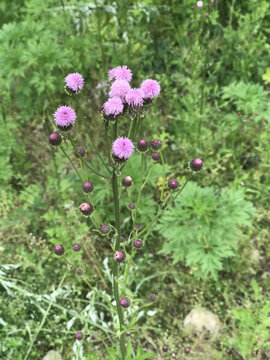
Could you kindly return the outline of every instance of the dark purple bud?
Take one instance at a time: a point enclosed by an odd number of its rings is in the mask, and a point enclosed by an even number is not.
[[[152,159],[157,162],[160,161],[160,154],[156,152],[152,154]]]
[[[125,237],[124,236],[120,236],[120,242],[122,243],[126,241]]]
[[[136,209],[136,205],[133,203],[129,203],[128,206],[129,209],[132,210]]]
[[[82,188],[85,193],[89,193],[93,191],[94,189],[94,184],[88,181],[87,181],[83,183]]]
[[[49,140],[50,144],[54,146],[59,146],[62,142],[62,137],[59,133],[55,132],[51,134],[50,133]]]
[[[185,350],[185,353],[188,354],[190,353],[190,348],[188,346]]]
[[[81,332],[77,332],[75,336],[77,340],[82,340],[84,337],[83,333]]]
[[[74,154],[77,158],[81,157],[79,156],[83,157],[85,156],[85,149],[82,147],[77,147],[77,151],[78,152],[74,151]],[[80,154],[80,156],[79,155],[77,154]]]
[[[175,179],[172,179],[168,181],[168,187],[172,190],[176,190],[179,186],[179,182]]]
[[[143,244],[143,241],[139,239],[135,239],[133,242],[134,247],[138,249],[142,248]]]
[[[77,252],[80,251],[81,247],[79,244],[74,244],[73,247],[73,251]]]
[[[54,249],[55,254],[58,256],[60,256],[64,254],[65,253],[65,249],[64,248],[62,245],[56,245]]]
[[[91,337],[91,341],[92,339],[93,341],[97,339],[96,338],[93,334]]]
[[[127,188],[131,186],[132,184],[132,180],[130,176],[125,177],[122,181],[122,183],[123,187]]]
[[[141,152],[143,152],[147,151],[148,147],[147,141],[145,140],[140,140],[137,145],[137,149]]]
[[[88,216],[92,214],[94,210],[94,208],[90,203],[86,202],[85,202],[80,205],[80,209],[83,215]]]
[[[258,116],[260,114],[256,112],[255,115],[256,116]]]
[[[166,352],[168,351],[168,346],[164,345],[163,347],[163,351]]]
[[[114,154],[112,154],[112,159],[113,157],[114,162],[119,164],[124,163],[128,160],[124,158],[120,158]]]
[[[71,133],[69,133],[72,138],[75,139],[76,137],[76,136],[75,132],[71,131],[69,132]]]
[[[157,150],[161,149],[162,145],[162,144],[161,140],[157,139],[156,139],[154,140],[153,140],[151,144],[153,149],[156,150]]]
[[[151,294],[149,297],[149,301],[154,302],[155,302],[157,297],[156,296],[155,294]]]
[[[130,305],[130,299],[127,297],[123,297],[120,301],[120,305],[125,308],[128,308]]]
[[[83,274],[83,270],[82,269],[78,269],[76,273],[77,273],[77,275],[81,276]]]
[[[240,111],[237,113],[239,117],[240,115],[241,117],[241,112]]]
[[[137,230],[141,230],[142,228],[142,224],[140,223],[135,223],[134,228]]]
[[[125,252],[124,252],[120,250],[118,251],[116,251],[114,257],[117,262],[121,262],[125,261],[126,257],[126,256]]]
[[[190,162],[190,169],[196,172],[200,171],[203,165],[203,161],[200,159],[198,158],[196,158],[191,161]]]
[[[100,229],[101,234],[106,235],[110,233],[111,229],[109,225],[105,224],[101,226]]]

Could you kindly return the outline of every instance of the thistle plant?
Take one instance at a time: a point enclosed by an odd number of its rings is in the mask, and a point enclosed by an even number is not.
[[[143,127],[143,120],[147,113],[149,107],[160,93],[161,89],[157,81],[150,79],[144,80],[139,88],[131,88],[132,71],[125,66],[119,66],[109,71],[110,90],[108,100],[99,108],[104,126],[104,134],[106,155],[100,153],[96,146],[95,141],[89,129],[89,120],[83,111],[78,98],[84,86],[84,78],[77,73],[67,75],[65,88],[68,95],[73,96],[75,106],[61,106],[54,112],[54,122],[58,129],[49,136],[49,143],[54,147],[58,147],[71,164],[81,183],[81,188],[77,191],[82,191],[85,198],[78,208],[82,215],[82,221],[86,220],[92,231],[97,232],[109,241],[113,254],[111,258],[113,278],[112,285],[112,291],[116,306],[119,324],[118,328],[114,329],[115,337],[119,339],[120,347],[119,358],[123,360],[127,359],[127,353],[126,334],[132,331],[132,326],[136,323],[138,311],[152,305],[158,297],[154,294],[146,294],[147,301],[133,298],[131,290],[127,288],[128,278],[136,253],[143,250],[148,235],[164,212],[170,208],[187,184],[192,173],[197,172],[201,169],[203,164],[200,159],[192,159],[189,167],[190,173],[182,185],[175,179],[170,179],[167,185],[163,182],[153,219],[143,226],[138,220],[143,200],[143,192],[154,166],[158,162],[162,164],[164,179],[166,174],[162,140],[156,139],[148,141],[140,138],[139,134]],[[91,174],[97,175],[105,186],[111,187],[113,196],[114,208],[114,222],[110,223],[101,217],[99,208],[95,206],[95,185],[92,181]],[[124,237],[121,232],[121,206],[124,200],[122,194],[130,191],[134,183],[139,183],[139,190],[132,202],[126,204],[131,213],[132,222],[128,236]],[[141,159],[141,165],[138,171],[138,178],[133,179],[129,176],[123,177],[122,173],[126,164],[137,152]],[[78,146],[72,132],[76,122],[81,122],[91,146]],[[87,159],[85,148],[99,159],[100,168],[95,168]],[[65,249],[61,243],[55,246],[54,252],[57,257],[65,256]],[[75,240],[70,246],[74,252],[82,251],[82,246]],[[86,335],[80,331],[73,335],[78,340],[83,340]],[[77,274],[87,281],[87,274],[81,269],[77,269]],[[152,163],[148,174],[144,174],[146,161]],[[75,156],[75,162],[67,151],[70,144]],[[134,311],[130,311],[135,303]]]

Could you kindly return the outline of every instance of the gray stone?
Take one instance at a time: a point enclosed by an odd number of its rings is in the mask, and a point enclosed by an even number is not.
[[[184,320],[183,327],[193,332],[200,334],[205,333],[209,333],[214,335],[218,335],[219,334],[221,330],[221,326],[220,322],[218,318],[215,314],[208,310],[204,308],[195,308],[188,314]]]
[[[62,356],[57,352],[53,350],[50,351],[44,356],[42,360],[62,360]]]

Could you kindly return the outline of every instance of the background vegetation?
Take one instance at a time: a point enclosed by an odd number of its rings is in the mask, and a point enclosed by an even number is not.
[[[182,201],[178,200],[172,215],[168,213],[149,235],[146,246],[134,265],[130,286],[135,293],[142,297],[154,292],[159,296],[156,309],[142,315],[138,325],[144,328],[130,337],[133,347],[156,353],[156,359],[166,359],[161,347],[166,344],[183,358],[185,346],[191,347],[190,359],[270,359],[270,284],[269,205],[270,165],[269,96],[270,74],[270,3],[266,0],[226,0],[204,1],[204,8],[198,9],[194,0],[127,0],[108,1],[64,0],[21,0],[13,1],[3,0],[0,4],[0,95],[1,103],[0,180],[0,358],[8,360],[35,359],[41,359],[51,349],[57,350],[67,359],[102,359],[105,353],[99,330],[110,328],[114,319],[110,317],[105,305],[74,272],[81,265],[91,278],[91,284],[111,301],[110,276],[107,264],[110,246],[96,234],[88,231],[87,223],[81,221],[77,206],[81,198],[80,185],[70,167],[58,152],[52,151],[48,143],[48,135],[52,130],[52,114],[58,105],[68,102],[61,81],[70,72],[80,72],[88,82],[79,100],[91,119],[91,126],[98,148],[103,151],[102,121],[98,110],[106,98],[108,69],[120,65],[128,65],[136,79],[154,78],[160,82],[163,92],[144,121],[144,139],[161,138],[166,144],[167,175],[176,177],[180,182],[187,172],[187,162],[194,157],[201,157],[205,163],[204,168],[186,189]],[[187,333],[183,326],[184,317],[196,306],[205,307],[217,315],[222,323],[222,336],[212,337]],[[158,200],[158,190],[164,179],[158,164],[143,200],[145,216],[139,220],[145,225],[154,211],[154,205]],[[90,180],[96,183],[96,201],[103,216],[112,221],[112,195],[94,177]],[[61,243],[68,248],[76,239],[84,243],[84,254],[68,254],[72,266],[55,258],[52,251],[54,244]],[[89,338],[79,345],[74,339],[74,332],[83,327]],[[129,175],[136,174],[138,163],[135,158],[126,170]],[[131,218],[128,210],[123,207],[124,230]],[[75,130],[81,144],[85,140],[78,124]],[[96,161],[89,150],[87,155],[92,161]],[[106,346],[110,346],[110,339],[105,339]]]

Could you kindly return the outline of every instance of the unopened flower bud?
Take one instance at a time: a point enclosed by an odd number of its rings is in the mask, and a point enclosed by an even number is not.
[[[196,172],[200,171],[203,165],[203,161],[200,159],[198,158],[196,158],[191,161],[190,162],[190,169]]]
[[[143,241],[139,239],[135,239],[133,242],[133,246],[138,249],[142,248],[143,244]]]
[[[74,154],[78,159],[80,156],[83,157],[85,156],[85,149],[82,147],[77,147],[77,151],[78,152],[74,151]]]
[[[51,134],[50,133],[49,140],[50,144],[54,146],[59,146],[62,142],[62,138],[60,134],[56,132],[55,132]]]
[[[83,333],[81,332],[77,332],[75,336],[77,340],[82,340],[84,337]]]
[[[155,294],[151,294],[149,297],[149,301],[154,302],[156,301],[156,295]]]
[[[83,183],[82,188],[85,193],[89,193],[93,191],[94,189],[94,184],[88,181],[87,181]]]
[[[157,162],[160,161],[160,154],[156,152],[152,154],[152,159]]]
[[[74,244],[73,247],[73,251],[77,252],[80,251],[81,247],[79,244]]]
[[[140,223],[135,223],[134,228],[137,230],[141,230],[142,228],[142,224]]]
[[[116,251],[114,257],[117,262],[121,262],[125,261],[126,257],[126,256],[125,252],[124,252],[120,250],[118,251]]]
[[[110,233],[111,229],[109,225],[105,224],[100,227],[100,231],[102,235],[106,235]]]
[[[137,145],[137,149],[141,152],[143,152],[147,151],[148,147],[147,141],[145,140],[140,140]]]
[[[81,276],[83,274],[83,270],[82,269],[78,269],[76,273],[77,273],[77,275]]]
[[[132,180],[130,176],[125,177],[122,181],[122,183],[123,187],[127,188],[131,186],[132,184]]]
[[[86,202],[85,202],[80,205],[80,209],[83,215],[88,216],[92,214],[94,210],[94,208],[90,203]]]
[[[126,241],[125,237],[121,235],[120,238],[120,242],[122,243]]]
[[[129,298],[127,297],[123,297],[120,301],[120,305],[125,308],[128,308],[129,307],[131,303]]]
[[[65,253],[65,249],[64,248],[62,245],[56,245],[54,249],[55,254],[58,256],[60,256],[64,254]]]
[[[185,350],[185,353],[188,354],[190,353],[190,348],[188,346]]]
[[[129,203],[128,206],[129,209],[132,210],[136,209],[136,205],[133,203]]]
[[[151,144],[153,149],[156,150],[157,150],[161,149],[162,145],[162,144],[161,140],[157,139],[156,139],[154,140],[153,140]]]
[[[172,179],[168,181],[168,187],[172,190],[176,190],[179,186],[179,182],[175,179]]]
[[[163,347],[163,351],[166,352],[168,351],[168,346],[164,345]]]

